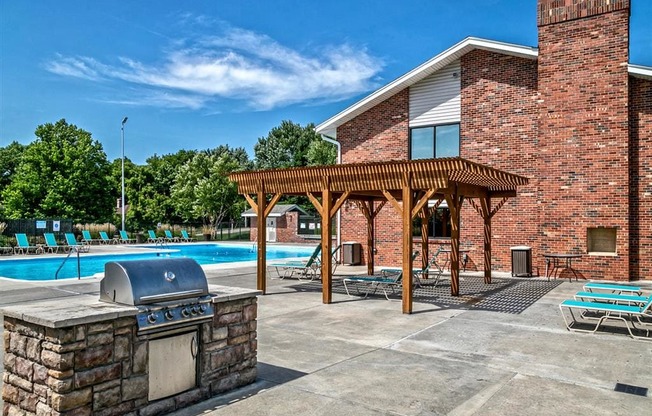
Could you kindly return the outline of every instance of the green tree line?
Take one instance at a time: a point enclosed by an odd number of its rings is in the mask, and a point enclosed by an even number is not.
[[[236,184],[229,181],[227,175],[233,171],[309,166],[335,163],[336,147],[322,140],[314,131],[314,125],[309,124],[303,127],[290,121],[283,121],[264,137],[259,138],[254,148],[254,160],[250,159],[244,148],[225,145],[203,150],[180,150],[176,153],[159,156],[155,154],[147,159],[144,165],[138,165],[125,158],[126,227],[131,230],[144,230],[158,224],[200,223],[214,227],[224,221],[237,220],[247,207],[246,201],[237,192]],[[35,140],[25,146],[15,141],[4,147],[0,147],[0,218],[16,219],[27,218],[66,218],[78,223],[121,222],[118,203],[121,196],[122,162],[120,158],[109,162],[100,142],[90,133],[62,119],[54,123],[48,123],[38,126],[35,131]],[[310,209],[306,201],[294,198],[285,202],[299,203]]]

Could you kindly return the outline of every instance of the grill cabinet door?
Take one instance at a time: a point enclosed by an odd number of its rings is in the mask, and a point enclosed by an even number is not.
[[[195,387],[196,383],[196,377],[197,331],[156,339],[149,340],[149,390],[148,399],[151,401],[177,394]]]

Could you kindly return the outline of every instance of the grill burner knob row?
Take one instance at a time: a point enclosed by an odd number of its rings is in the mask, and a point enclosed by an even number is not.
[[[147,317],[147,321],[151,324],[152,324],[156,323],[157,319],[156,314],[152,313],[150,313]]]

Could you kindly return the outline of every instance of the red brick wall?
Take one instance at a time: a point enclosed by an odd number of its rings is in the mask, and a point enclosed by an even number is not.
[[[338,140],[341,144],[342,156],[342,163],[350,163],[397,160],[406,160],[408,156],[408,139],[409,131],[408,122],[409,90],[405,89],[383,102],[339,127],[337,131]],[[401,220],[391,205],[387,203],[375,219],[375,248],[377,252],[375,259],[375,265],[395,265],[401,262]],[[342,210],[342,241],[356,241],[363,245],[363,260],[366,265],[367,247],[366,220],[354,204],[345,204]]]
[[[650,178],[652,178],[652,81],[630,77],[630,105],[629,109],[630,121],[630,178],[631,182],[630,203],[630,274],[633,278],[652,279],[652,182]]]
[[[492,269],[507,271],[511,269],[510,245],[528,245],[533,247],[533,259],[534,267],[540,266],[540,253],[536,248],[538,219],[540,214],[537,202],[540,186],[540,177],[538,171],[539,141],[537,120],[538,116],[537,69],[537,60],[521,58],[475,49],[461,58],[461,157],[530,178],[529,185],[518,188],[518,198],[510,198],[492,219]],[[461,247],[470,249],[469,255],[473,268],[483,269],[483,221],[476,211],[466,202],[462,210]],[[500,199],[492,200],[493,207],[499,203]]]
[[[628,137],[628,35],[629,11],[625,9],[598,15],[539,27],[538,87],[540,94],[539,138],[541,190],[539,201],[541,207],[540,228],[540,252],[570,252],[587,253],[587,227],[617,227],[617,256],[584,256],[578,267],[586,277],[629,280]],[[541,5],[553,0],[540,0]]]

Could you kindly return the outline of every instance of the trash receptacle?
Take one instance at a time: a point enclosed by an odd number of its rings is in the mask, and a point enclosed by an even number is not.
[[[361,253],[362,251],[361,244],[356,242],[343,242],[342,245],[342,263],[350,265],[357,265],[361,264]]]
[[[525,276],[532,277],[532,264],[531,247],[527,246],[515,246],[510,248],[511,251],[512,267],[511,276]]]

